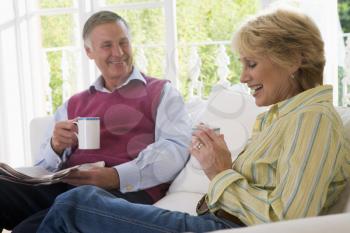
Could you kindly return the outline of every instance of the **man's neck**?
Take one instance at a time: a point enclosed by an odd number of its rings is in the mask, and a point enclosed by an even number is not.
[[[133,71],[133,69],[131,69],[131,70],[127,76],[119,78],[113,79],[109,79],[102,76],[103,82],[103,86],[108,90],[112,92],[113,91],[123,85],[128,79],[129,78]]]

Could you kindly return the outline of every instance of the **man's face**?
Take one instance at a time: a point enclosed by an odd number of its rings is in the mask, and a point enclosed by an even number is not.
[[[94,60],[97,66],[101,72],[104,79],[107,85],[111,83],[119,84],[125,81],[130,74],[132,70],[132,50],[130,42],[130,37],[126,26],[122,21],[117,21],[117,22],[102,24],[95,27],[91,32],[89,36],[89,46],[85,46],[86,52],[89,58]]]

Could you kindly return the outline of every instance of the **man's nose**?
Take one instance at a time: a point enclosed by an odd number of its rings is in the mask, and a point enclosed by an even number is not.
[[[112,54],[113,56],[117,56],[119,57],[123,55],[123,51],[121,47],[118,45],[116,45],[112,47]]]

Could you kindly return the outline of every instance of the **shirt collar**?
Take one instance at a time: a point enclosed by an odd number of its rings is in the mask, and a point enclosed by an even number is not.
[[[299,94],[288,99],[272,105],[268,111],[259,115],[256,120],[261,120],[259,128],[261,127],[261,123],[264,122],[269,125],[276,119],[285,115],[295,110],[295,109],[304,107],[304,106],[316,103],[327,102],[332,103],[333,99],[332,95],[333,89],[331,85],[322,85],[311,89],[304,91]]]
[[[113,90],[112,92],[126,85],[131,81],[134,80],[138,80],[146,84],[146,81],[144,77],[138,68],[134,67],[133,68],[132,72],[126,81],[121,85]],[[104,81],[102,75],[97,78],[97,79],[90,87],[89,89],[90,91],[95,90],[102,92],[112,93],[110,91],[104,87]]]

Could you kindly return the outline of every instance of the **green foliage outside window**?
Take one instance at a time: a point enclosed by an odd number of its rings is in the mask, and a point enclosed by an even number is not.
[[[338,0],[338,8],[340,21],[342,29],[344,33],[350,33],[350,1],[348,0]],[[338,96],[339,105],[342,106],[343,104],[342,95],[343,97],[343,83],[342,81],[345,76],[345,71],[343,67],[338,67]]]
[[[73,35],[75,26],[74,24],[73,15],[69,14],[62,14],[64,15],[45,16],[41,16],[42,38],[42,46],[45,48],[51,48],[69,46],[74,45],[74,39]],[[56,51],[54,52],[48,52],[47,57],[49,62],[50,68],[51,79],[49,84],[52,90],[52,96],[53,110],[55,111],[62,103],[62,74],[61,65],[62,51]],[[66,0],[67,3],[72,1]],[[62,3],[65,1],[58,1]],[[48,0],[44,1],[47,2]]]
[[[189,52],[191,48],[190,43],[193,43],[223,40],[230,40],[234,31],[247,15],[254,14],[257,10],[259,0],[220,0],[220,5],[218,1],[206,0],[177,0],[177,10],[176,15],[177,19],[179,66],[179,75],[182,93],[186,98],[188,94],[189,75],[188,70]],[[130,26],[132,35],[132,44],[134,47],[134,55],[137,54],[137,50],[143,45],[152,45],[143,47],[148,63],[147,74],[156,77],[162,78],[165,64],[165,50],[164,46],[165,40],[165,18],[163,9],[137,9],[133,10],[121,10],[116,12],[127,20]],[[69,46],[74,45],[74,19],[72,14],[64,14],[55,16],[41,16],[42,38],[42,46],[46,48]],[[217,68],[215,61],[217,54],[218,46],[214,45],[198,46],[198,52],[202,62],[200,78],[204,84],[204,95],[208,94],[212,85],[218,81]],[[52,88],[53,110],[55,111],[58,106],[62,104],[62,79],[61,62],[62,52],[49,52],[48,55],[51,71],[51,76],[50,87]],[[237,59],[237,55],[232,54],[229,44],[225,48],[230,58],[230,74],[228,78],[232,83],[238,82],[241,67]],[[73,0],[40,0],[38,5],[42,8],[50,8],[73,7]],[[148,2],[144,0],[105,0],[106,5],[122,3]]]
[[[73,5],[73,0],[40,0],[39,3],[39,7],[42,8],[59,8],[72,7]]]
[[[254,0],[221,0],[219,5],[217,1],[205,0],[177,0],[177,22],[178,38],[180,46],[179,51],[180,81],[182,85],[181,91],[186,98],[188,92],[189,76],[187,70],[187,65],[190,51],[190,47],[180,45],[193,42],[231,40],[233,33],[247,16],[256,13],[258,6],[258,1]],[[218,82],[217,67],[215,61],[217,54],[218,47],[213,44],[208,46],[199,46],[198,52],[202,62],[200,78],[204,84],[204,96],[207,96],[210,91],[212,85]],[[239,80],[240,69],[241,69],[237,54],[232,54],[230,45],[227,45],[226,50],[230,58],[230,63],[229,67],[230,73],[228,78],[231,83],[237,83]]]
[[[345,33],[350,33],[350,1],[348,0],[338,0],[338,7],[340,20],[342,28]]]

